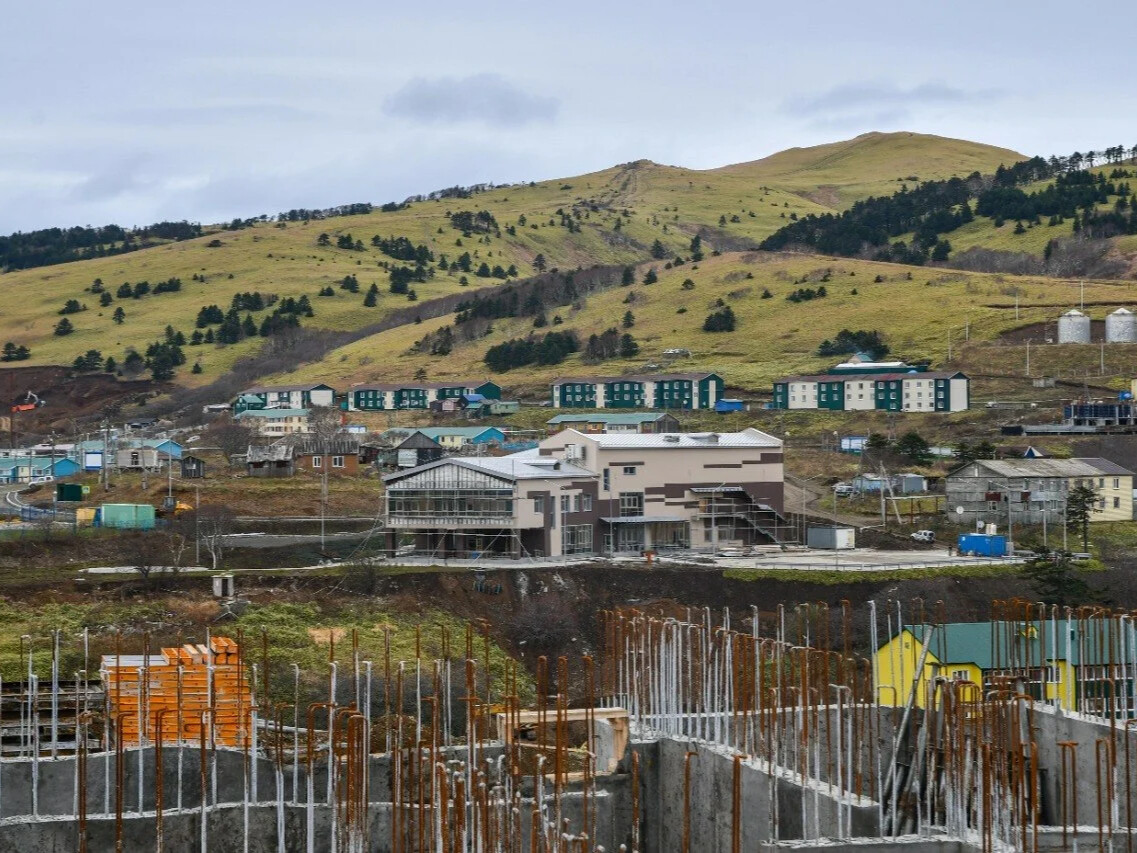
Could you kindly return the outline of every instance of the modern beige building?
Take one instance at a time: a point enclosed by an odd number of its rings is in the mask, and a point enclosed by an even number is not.
[[[775,542],[783,539],[783,449],[780,440],[752,428],[734,433],[588,434],[569,429],[548,437],[533,450],[494,459],[446,459],[386,477],[388,530],[414,532],[416,550],[467,556],[488,553],[552,557],[597,554],[634,554],[649,550],[680,549]]]
[[[1108,460],[1097,458],[1023,458],[1000,460],[975,460],[952,471],[946,477],[946,505],[949,518],[969,527],[980,521],[1005,524],[1009,518],[1012,524],[1060,524],[1065,516],[1067,498],[1070,491],[1080,486],[1092,487],[1097,497],[1097,507],[1090,520],[1094,522],[1133,520],[1133,472]]]

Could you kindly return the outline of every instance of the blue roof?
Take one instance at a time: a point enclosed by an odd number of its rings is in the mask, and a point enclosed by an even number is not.
[[[490,437],[504,438],[504,433],[502,429],[494,426],[484,427],[425,427],[414,430],[435,440],[443,436],[457,436],[473,440],[483,437],[487,433],[491,433]]]

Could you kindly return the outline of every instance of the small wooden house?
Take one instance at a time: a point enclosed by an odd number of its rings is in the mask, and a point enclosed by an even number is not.
[[[411,468],[441,459],[445,453],[444,449],[439,442],[424,433],[416,431],[395,447],[395,465],[400,468]]]
[[[246,458],[246,468],[249,476],[265,478],[292,476],[294,472],[293,449],[292,445],[283,444],[266,446],[249,446]]]
[[[198,457],[191,455],[184,455],[181,460],[181,475],[183,479],[199,479],[204,478],[206,466],[204,460]]]
[[[328,440],[309,440],[298,443],[294,451],[294,463],[296,468],[317,473],[339,474],[354,475],[359,474],[359,442],[354,438],[336,438]]]
[[[155,447],[138,446],[120,449],[116,452],[116,467],[121,470],[141,470],[145,469],[152,470],[163,466],[170,457]]]

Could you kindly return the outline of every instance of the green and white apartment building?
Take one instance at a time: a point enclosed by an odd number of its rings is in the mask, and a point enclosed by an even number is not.
[[[240,394],[233,404],[233,410],[236,415],[250,410],[281,409],[306,409],[312,406],[331,407],[335,405],[336,392],[332,387],[322,383],[260,386],[251,387]]]
[[[346,394],[346,409],[350,411],[374,411],[420,409],[427,409],[432,402],[460,397],[464,395],[478,394],[489,400],[501,400],[501,387],[490,380],[452,380],[443,382],[403,382],[364,384],[353,387]]]
[[[551,402],[554,408],[586,408],[593,409],[616,408],[641,409],[713,409],[717,400],[723,396],[723,379],[715,373],[687,373],[680,374],[636,375],[601,377],[564,377],[556,379],[552,384]]]
[[[879,410],[893,412],[946,413],[968,410],[970,402],[969,378],[961,372],[933,371],[899,362],[851,361],[837,365],[825,374],[786,377],[774,382],[772,409],[846,410],[851,411]]]

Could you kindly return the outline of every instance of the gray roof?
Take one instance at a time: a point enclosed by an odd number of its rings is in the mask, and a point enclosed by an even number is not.
[[[384,476],[384,483],[404,478],[409,475],[443,465],[456,465],[511,480],[569,478],[578,479],[583,478],[594,479],[598,476],[588,469],[547,457],[538,457],[523,452],[500,457],[453,457],[429,463],[389,475]]]
[[[1002,460],[976,460],[949,473],[949,477],[962,476],[962,472],[974,464],[996,476],[1007,477],[1051,477],[1064,478],[1102,476],[1133,476],[1133,472],[1117,464],[1102,458],[1077,458],[1065,459],[1043,458],[1018,458]]]
[[[303,456],[317,454],[353,455],[359,453],[359,442],[357,438],[351,437],[338,437],[328,440],[306,438],[294,443],[296,456]]]
[[[721,447],[748,448],[781,448],[783,443],[778,439],[752,427],[738,432],[708,433],[616,433],[588,434],[578,433],[581,437],[597,443],[602,448],[628,449],[645,448],[668,448],[699,449]],[[558,439],[576,431],[570,429],[558,434]]]
[[[310,391],[319,388],[334,390],[329,386],[324,383],[307,383],[305,384],[295,384],[273,385],[255,386],[247,389],[242,393],[247,394],[259,394],[269,392],[279,392]]]
[[[268,446],[255,446],[249,445],[246,458],[248,463],[282,462],[287,462],[293,460],[293,447],[288,444],[275,444]]]
[[[584,422],[589,423],[618,424],[639,424],[655,422],[665,417],[675,417],[667,412],[651,412],[649,413],[569,413],[557,415],[547,421],[548,424],[574,423]]]

